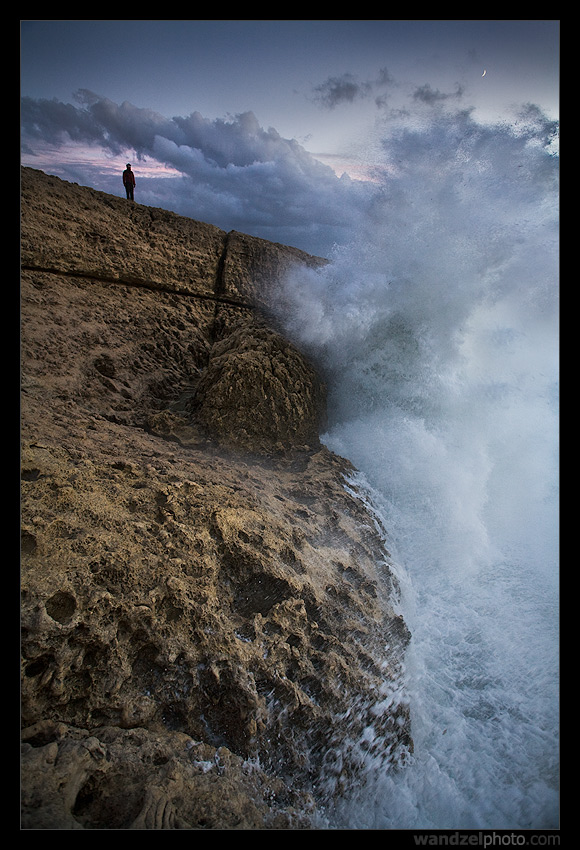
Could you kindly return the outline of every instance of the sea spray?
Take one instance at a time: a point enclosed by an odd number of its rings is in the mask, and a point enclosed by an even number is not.
[[[404,772],[375,773],[361,792],[352,788],[335,815],[336,824],[356,828],[550,828],[558,823],[558,566],[557,562],[558,212],[558,159],[554,148],[556,126],[531,107],[512,122],[488,127],[475,122],[469,113],[436,112],[427,120],[402,120],[383,133],[367,218],[348,244],[337,246],[326,268],[289,275],[284,292],[283,320],[289,332],[317,362],[329,386],[329,428],[323,439],[332,450],[349,458],[364,475],[376,510],[390,534],[390,547],[402,575],[402,608],[413,637],[406,662],[415,752]]]

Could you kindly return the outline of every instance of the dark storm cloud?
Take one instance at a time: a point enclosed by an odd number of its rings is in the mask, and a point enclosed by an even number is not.
[[[449,100],[459,100],[463,95],[463,88],[458,85],[455,91],[450,93],[446,93],[435,90],[427,83],[415,89],[413,95],[413,99],[431,106]]]
[[[395,174],[412,167],[418,175],[423,167],[422,152],[432,147],[434,138],[447,138],[450,157],[460,150],[462,157],[475,155],[474,140],[482,137],[469,110],[460,108],[460,91],[445,96],[424,86],[411,99],[412,113],[429,107],[430,121],[415,127],[402,111],[398,119],[390,114],[383,156],[374,183],[340,177],[303,148],[296,140],[283,138],[274,128],[264,129],[251,111],[219,119],[205,119],[199,112],[170,118],[124,101],[121,105],[87,90],[78,91],[75,106],[54,100],[22,99],[22,149],[28,164],[68,180],[114,194],[123,194],[120,175],[128,156],[137,174],[137,202],[166,209],[231,230],[237,230],[326,256],[374,215],[373,210],[396,191]],[[539,108],[528,104],[512,126],[524,145],[534,138],[548,147],[557,136],[557,123],[548,121]],[[334,87],[334,101],[388,92],[392,82],[386,72],[370,86]],[[391,178],[384,184],[379,174],[386,162]],[[445,109],[431,108],[446,101]]]
[[[331,77],[314,89],[314,100],[327,108],[333,108],[342,103],[352,103],[354,100],[367,97],[370,90],[369,83],[359,83],[353,75],[349,74],[345,74],[340,77]]]
[[[332,109],[342,104],[374,98],[377,105],[382,105],[388,93],[388,89],[394,82],[387,69],[381,69],[377,78],[373,80],[359,81],[354,75],[347,73],[340,76],[332,76],[319,85],[314,87],[312,99],[322,107]]]
[[[24,137],[40,139],[53,144],[61,143],[65,134],[73,141],[85,141],[89,139],[94,142],[105,143],[104,129],[94,118],[89,111],[82,111],[70,104],[65,104],[55,99],[51,100],[35,100],[25,96],[21,102],[21,126]]]
[[[212,121],[195,112],[188,116],[167,118],[151,110],[139,108],[128,102],[118,104],[85,89],[76,94],[77,105],[23,97],[21,109],[23,150],[36,151],[47,143],[63,151],[80,144],[103,150],[110,157],[130,156],[138,176],[138,199],[141,203],[168,208],[181,214],[216,224],[224,229],[238,229],[276,241],[282,241],[315,253],[326,251],[351,225],[367,202],[369,186],[346,178],[338,178],[333,170],[316,159],[295,140],[283,138],[274,128],[263,129],[252,111]],[[88,164],[83,169],[94,188],[119,193],[119,177],[103,173],[97,180],[97,166]],[[162,163],[182,176],[169,177],[148,176],[147,162]],[[56,173],[63,178],[79,182],[79,167],[62,163]]]
[[[87,90],[78,90],[74,99],[81,105],[64,104],[56,100],[35,100],[25,96],[21,103],[21,125],[24,138],[48,141],[54,144],[63,144],[69,139],[75,142],[100,145],[117,155],[128,147],[146,153],[152,150],[156,135],[176,135],[176,130],[171,121],[149,110],[138,108],[127,102],[118,105]]]
[[[22,98],[21,119],[23,143],[31,144],[35,139],[62,146],[69,141],[101,146],[115,155],[132,148],[138,158],[162,154],[167,164],[187,173],[208,173],[213,169],[244,168],[266,163],[276,163],[321,176],[330,171],[315,159],[295,140],[285,139],[274,129],[265,130],[251,111],[223,119],[208,120],[197,111],[186,117],[167,118],[151,110],[137,107],[126,101],[120,105],[86,90],[81,90],[75,95],[80,107],[55,101]]]
[[[351,104],[357,101],[374,99],[375,104],[380,108],[385,107],[390,96],[399,85],[386,68],[382,68],[375,80],[359,81],[354,75],[347,73],[340,76],[329,77],[322,83],[314,87],[312,100],[320,106],[327,109],[333,109],[344,104]],[[425,104],[431,106],[448,101],[461,99],[464,93],[463,87],[458,84],[454,92],[443,92],[432,88],[429,82],[417,87],[410,96],[412,102]]]

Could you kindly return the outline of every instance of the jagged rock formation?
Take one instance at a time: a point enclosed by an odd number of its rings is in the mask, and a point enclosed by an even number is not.
[[[312,828],[319,809],[341,793],[372,753],[382,770],[402,760],[410,745],[408,708],[401,690],[402,657],[409,633],[392,608],[396,586],[385,559],[384,541],[362,501],[345,484],[351,465],[327,451],[317,439],[324,416],[324,388],[311,364],[278,330],[267,312],[288,265],[323,262],[298,251],[136,204],[26,168],[22,170],[22,405],[22,826],[28,829]]]

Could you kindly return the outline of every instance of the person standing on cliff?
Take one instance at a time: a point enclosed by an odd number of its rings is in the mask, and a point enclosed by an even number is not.
[[[127,199],[134,200],[134,188],[136,183],[134,173],[132,172],[131,165],[127,163],[126,169],[123,173],[123,183],[126,189]]]

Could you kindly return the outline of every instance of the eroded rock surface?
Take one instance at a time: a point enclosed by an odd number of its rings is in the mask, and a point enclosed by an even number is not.
[[[300,829],[320,825],[320,810],[353,781],[363,781],[361,767],[372,754],[379,769],[394,769],[411,747],[401,665],[409,632],[392,606],[397,588],[388,566],[384,541],[362,501],[345,484],[353,469],[322,446],[317,438],[325,413],[324,388],[311,364],[267,319],[267,306],[288,264],[322,262],[298,251],[141,206],[28,169],[22,169],[22,722],[22,824],[28,829]]]

